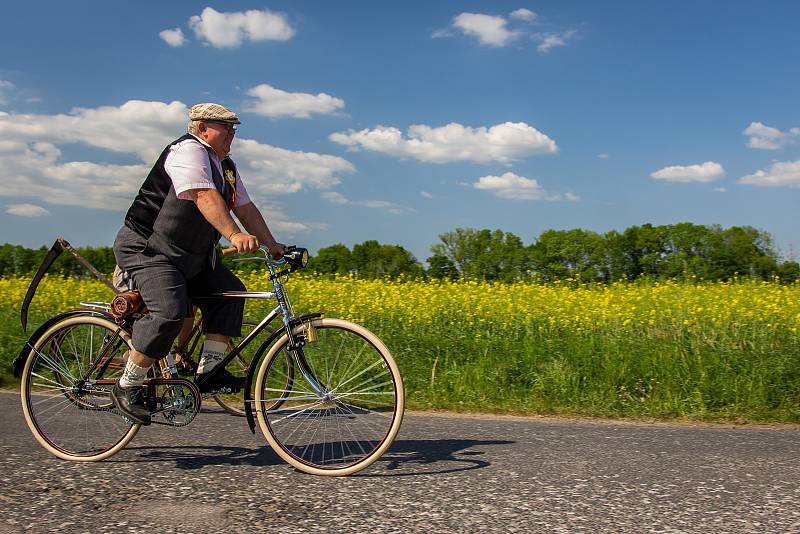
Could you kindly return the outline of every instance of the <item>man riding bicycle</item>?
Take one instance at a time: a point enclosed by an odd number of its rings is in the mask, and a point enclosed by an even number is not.
[[[222,369],[209,379],[209,374],[220,362],[231,337],[240,336],[244,305],[243,299],[196,298],[224,291],[244,291],[243,283],[217,258],[216,243],[223,236],[240,252],[255,252],[261,243],[265,244],[274,258],[282,257],[284,247],[274,239],[260,211],[251,201],[229,153],[239,119],[234,112],[219,104],[204,103],[193,106],[189,111],[188,133],[168,145],[155,163],[128,211],[113,248],[118,265],[131,277],[134,287],[139,291],[150,313],[137,322],[132,335],[132,350],[121,379],[112,391],[111,396],[117,408],[130,419],[146,425],[150,423],[150,414],[143,401],[143,383],[151,366],[168,353],[181,328],[191,302],[201,309],[206,336],[195,380],[201,392],[208,393],[224,389],[237,390],[242,388],[244,380]],[[243,232],[231,216],[231,210],[245,228]]]

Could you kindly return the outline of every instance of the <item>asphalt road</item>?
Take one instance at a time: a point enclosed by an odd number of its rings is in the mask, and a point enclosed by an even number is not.
[[[38,445],[25,425],[16,392],[0,392],[0,532],[334,532],[600,532],[800,532],[800,427],[773,427],[655,424],[512,417],[472,416],[408,413],[395,445],[378,463],[350,478],[320,478],[300,473],[281,461],[267,446],[261,435],[251,435],[244,420],[207,408],[190,426],[182,428],[151,427],[142,429],[125,451],[102,463],[80,464],[57,460]]]

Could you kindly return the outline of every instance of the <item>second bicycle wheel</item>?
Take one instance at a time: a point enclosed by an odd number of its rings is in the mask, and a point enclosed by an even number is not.
[[[404,390],[398,367],[385,345],[373,334],[363,327],[342,320],[325,318],[312,321],[313,335],[308,335],[306,324],[295,328],[297,336],[303,335],[306,341],[301,351],[302,356],[287,350],[289,339],[285,334],[273,344],[258,370],[254,391],[254,406],[259,425],[268,442],[283,459],[299,469],[312,474],[340,476],[352,474],[370,465],[388,449],[399,431],[404,409]],[[294,380],[287,382],[285,354],[293,354]],[[283,401],[277,408],[270,408],[277,398]]]

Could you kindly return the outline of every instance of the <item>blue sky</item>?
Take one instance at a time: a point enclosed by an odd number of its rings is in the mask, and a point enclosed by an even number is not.
[[[202,101],[217,101],[236,109],[243,121],[232,151],[249,191],[280,240],[316,248],[340,242],[351,246],[369,239],[405,246],[423,261],[440,234],[458,227],[497,228],[515,233],[529,244],[545,229],[585,228],[600,232],[648,223],[751,225],[771,233],[784,254],[800,252],[797,217],[800,194],[800,2],[594,2],[309,2],[29,2],[5,5],[0,60],[0,171],[5,187],[0,190],[0,241],[31,246],[49,245],[60,234],[76,245],[110,245],[133,197],[162,146],[184,133],[187,107]]]

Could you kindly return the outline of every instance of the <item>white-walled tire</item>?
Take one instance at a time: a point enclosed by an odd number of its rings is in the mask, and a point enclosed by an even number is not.
[[[56,323],[46,330],[34,344],[22,371],[20,390],[24,416],[33,435],[44,448],[59,458],[75,461],[98,461],[108,458],[126,446],[139,430],[140,425],[127,422],[118,414],[112,411],[112,404],[109,395],[113,383],[120,375],[130,343],[129,335],[114,323],[103,318],[94,316],[72,316]],[[89,368],[99,356],[104,361],[89,375]],[[98,378],[107,383],[97,383]]]
[[[298,469],[314,475],[343,476],[358,472],[376,461],[391,445],[399,431],[404,411],[404,389],[399,370],[387,347],[372,333],[363,327],[343,320],[325,318],[311,321],[317,340],[308,340],[302,349],[306,359],[321,388],[314,387],[295,362],[293,381],[286,381],[286,350],[289,340],[285,333],[274,343],[259,368],[254,385],[254,409],[260,428],[269,444],[279,456]],[[278,397],[284,400],[277,409],[268,409]],[[306,326],[301,324],[293,332],[299,336],[305,332]],[[283,385],[289,383],[290,389]]]

